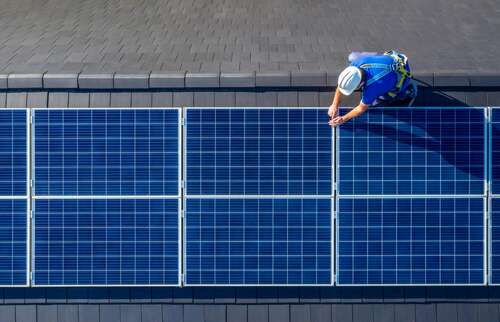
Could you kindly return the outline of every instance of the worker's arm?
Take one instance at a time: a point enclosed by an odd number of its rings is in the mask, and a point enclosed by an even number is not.
[[[333,100],[331,105],[328,111],[328,114],[330,118],[331,119],[335,118],[338,114],[338,110],[341,102],[341,99],[342,95],[339,89],[337,88],[335,92]]]
[[[368,109],[369,105],[363,104],[365,103],[360,102],[359,105],[352,109],[350,112],[343,116],[337,116],[332,119],[329,121],[329,125],[333,126],[337,126],[342,124],[352,119],[353,118],[357,117],[362,114]]]

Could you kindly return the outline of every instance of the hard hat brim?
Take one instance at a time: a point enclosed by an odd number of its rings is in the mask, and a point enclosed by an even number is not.
[[[339,91],[344,95],[347,96],[351,95],[354,91],[355,90],[347,90],[339,87]]]

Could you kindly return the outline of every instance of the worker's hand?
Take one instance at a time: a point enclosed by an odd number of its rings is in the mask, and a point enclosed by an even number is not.
[[[333,105],[332,104],[329,108],[328,113],[329,118],[332,119],[336,117],[338,113],[338,107],[337,107]]]
[[[338,126],[344,123],[345,122],[345,118],[342,116],[338,116],[331,119],[330,118],[329,125],[332,126]]]

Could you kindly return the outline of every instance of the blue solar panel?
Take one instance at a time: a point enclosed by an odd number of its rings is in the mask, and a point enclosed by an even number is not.
[[[47,200],[37,199],[34,205],[34,285],[179,285],[179,212],[177,199],[51,199]]]
[[[27,170],[27,147],[27,111],[23,109],[0,109],[0,197],[3,197],[0,201],[0,286],[17,286],[28,285],[28,266],[27,227],[28,223],[27,202],[27,189],[28,185]],[[18,199],[8,199],[15,197]]]
[[[331,199],[186,199],[185,226],[185,283],[191,285],[244,285],[311,284],[331,284],[331,250],[332,240],[331,217]]]
[[[327,122],[326,110],[320,109],[275,109],[234,108],[230,109],[186,109],[186,182],[188,195],[330,195],[332,183],[331,177],[332,151],[332,131]]]
[[[491,160],[491,192],[494,194],[500,194],[500,108],[493,108],[491,111]]]
[[[39,196],[46,195],[105,195],[109,196],[128,195],[179,195],[179,109],[46,109],[34,111],[35,194]]]
[[[14,200],[0,200],[0,285],[5,286],[26,285],[28,280],[27,269],[28,262],[27,259],[27,201],[22,199]]]
[[[0,110],[0,196],[27,196],[27,117],[26,110],[8,109]]]
[[[389,198],[381,199],[348,199],[340,198],[337,219],[337,282],[344,285],[353,284],[361,285],[370,284],[484,284],[485,269],[484,198],[450,198],[440,199],[436,198],[398,199]]]
[[[500,284],[500,198],[491,198],[490,221],[490,279],[490,283],[495,284]]]
[[[484,162],[485,118],[484,109],[462,108],[418,108],[400,109],[386,108],[374,109],[339,127],[338,143],[339,155],[338,176],[339,193],[343,195],[359,195],[424,194],[428,195],[445,194],[473,194],[480,195],[484,193]]]

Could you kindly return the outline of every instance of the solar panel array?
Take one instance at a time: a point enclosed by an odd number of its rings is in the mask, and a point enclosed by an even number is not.
[[[34,205],[33,284],[38,285],[179,285],[180,244],[179,240],[180,162],[180,109],[48,109],[34,111]]]
[[[254,108],[200,109],[190,108],[185,111],[185,178],[186,182],[185,247],[184,268],[186,285],[330,285],[332,281],[332,264],[331,243],[332,239],[331,210],[332,180],[332,130],[327,124],[326,110],[307,108],[258,109]]]
[[[337,284],[342,285],[353,285],[478,284],[485,283],[485,258],[486,242],[485,226],[485,142],[486,126],[484,109],[468,108],[435,108],[401,109],[386,108],[372,110],[338,128],[338,155],[337,262]]]
[[[207,285],[363,285],[459,285],[500,284],[500,108],[461,108],[373,109],[337,128],[334,150],[333,131],[327,124],[326,110],[314,108],[184,108],[185,123],[182,128],[181,108],[143,109],[9,109],[0,110],[0,286],[68,286]],[[489,260],[484,256],[489,246]],[[333,243],[333,227],[337,235]],[[489,232],[486,225],[488,209]],[[32,128],[28,126],[31,113]],[[332,157],[336,152],[336,166]]]
[[[0,116],[0,286],[20,286],[28,284],[28,249],[27,244],[28,232],[28,188],[27,161],[28,156],[27,129],[28,120],[26,110],[16,109],[0,109]]]

